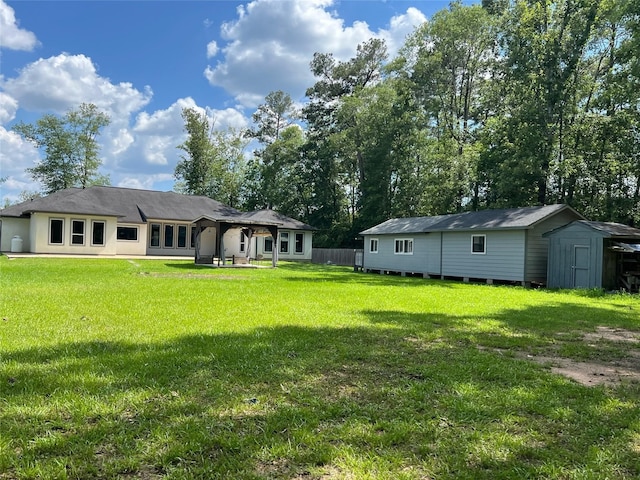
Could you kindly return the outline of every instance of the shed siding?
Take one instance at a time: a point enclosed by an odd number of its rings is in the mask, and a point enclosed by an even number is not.
[[[488,231],[444,232],[442,244],[443,248],[442,275],[449,276],[514,281],[524,281],[525,230],[508,230],[506,231]],[[471,241],[472,235],[486,235],[486,254],[471,254]]]
[[[365,236],[363,266],[364,270],[375,270],[440,275],[440,233],[423,234],[419,233],[416,234],[378,235]],[[395,254],[395,239],[408,238],[413,239],[413,254]],[[378,238],[378,253],[369,252],[370,238]]]
[[[525,234],[527,235],[526,276],[525,281],[532,282],[539,282],[543,283],[547,282],[547,271],[549,247],[549,242],[548,238],[542,238],[543,234],[550,231],[565,225],[579,218],[572,212],[567,210],[559,213],[541,222]]]
[[[589,246],[589,263],[588,288],[600,288],[607,285],[603,285],[603,234],[593,230],[578,223],[569,225],[562,230],[549,236],[550,242],[548,264],[548,279],[547,286],[553,288],[574,288],[574,254],[576,246]]]

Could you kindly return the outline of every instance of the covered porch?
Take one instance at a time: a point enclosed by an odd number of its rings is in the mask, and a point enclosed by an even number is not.
[[[192,221],[195,226],[194,250],[195,264],[204,264],[220,266],[241,265],[251,265],[252,252],[251,247],[253,238],[260,237],[271,237],[275,240],[271,262],[272,267],[277,267],[279,243],[278,227],[282,224],[275,222],[256,221],[240,217],[232,218],[216,218],[209,216],[202,216]],[[225,234],[232,229],[239,229],[246,238],[245,249],[241,255],[226,255],[225,250]]]

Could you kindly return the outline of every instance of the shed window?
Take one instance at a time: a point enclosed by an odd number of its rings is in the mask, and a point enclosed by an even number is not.
[[[395,254],[413,254],[413,239],[395,239]]]
[[[472,235],[472,254],[486,254],[486,235]]]
[[[62,219],[50,219],[49,226],[49,244],[63,244],[64,220]]]
[[[71,245],[84,245],[85,225],[85,220],[72,220]]]
[[[370,245],[369,243],[370,248],[369,249],[370,253],[378,253],[378,240],[377,238],[374,238],[370,239]]]
[[[92,221],[92,245],[99,246],[104,245],[105,233],[105,222],[99,221]]]

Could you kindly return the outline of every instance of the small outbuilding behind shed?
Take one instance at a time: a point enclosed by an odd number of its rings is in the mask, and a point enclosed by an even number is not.
[[[608,290],[621,289],[637,293],[640,285],[640,229],[617,223],[578,220],[544,234],[549,240],[548,271],[547,286],[553,288],[603,288]]]

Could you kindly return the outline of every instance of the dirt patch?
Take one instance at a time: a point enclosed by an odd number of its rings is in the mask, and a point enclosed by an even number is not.
[[[552,372],[566,376],[583,385],[590,386],[604,385],[611,386],[618,385],[623,382],[636,382],[640,381],[640,356],[637,356],[634,361],[627,359],[610,363],[592,362],[581,362],[559,357],[525,355],[526,359],[545,365],[550,365]]]
[[[515,353],[516,357],[528,360],[549,367],[553,373],[563,375],[585,386],[595,386],[599,385],[614,386],[624,383],[640,382],[640,333],[619,328],[614,328],[601,326],[591,333],[581,333],[577,339],[574,332],[563,333],[558,335],[559,343],[581,342],[583,346],[593,350],[594,356],[598,357],[606,350],[605,360],[576,360],[553,353],[559,349],[557,345],[543,354],[532,354],[520,351]],[[503,354],[508,352],[502,349],[491,349]],[[482,350],[489,350],[485,347],[478,346]]]
[[[521,354],[519,356],[537,363],[550,366],[552,372],[566,376],[583,385],[590,386],[604,385],[609,386],[615,386],[622,383],[635,382],[640,382],[640,351],[636,345],[640,345],[640,333],[627,330],[602,326],[597,328],[596,332],[583,334],[582,339],[589,347],[597,348],[599,343],[604,342],[618,346],[625,355],[621,358],[613,358],[607,361],[579,361],[558,356]]]

